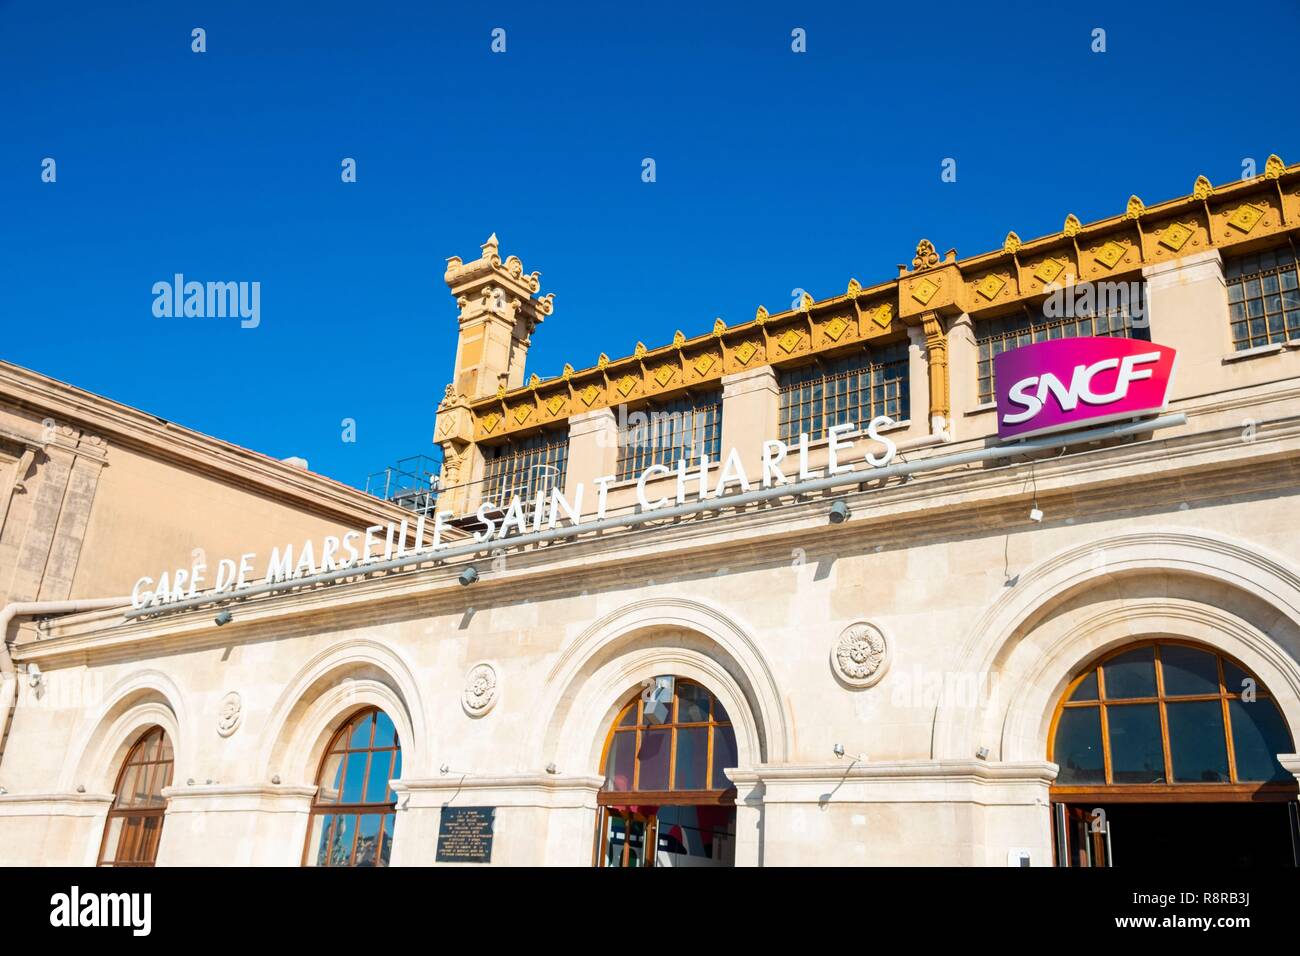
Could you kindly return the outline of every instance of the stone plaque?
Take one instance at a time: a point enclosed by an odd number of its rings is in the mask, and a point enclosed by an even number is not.
[[[444,807],[441,812],[438,842],[436,852],[436,862],[469,863],[490,863],[494,829],[495,807]]]

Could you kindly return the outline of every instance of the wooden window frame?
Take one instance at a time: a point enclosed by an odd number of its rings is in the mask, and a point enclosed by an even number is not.
[[[328,868],[355,868],[360,836],[360,816],[381,816],[375,852],[375,861],[382,859],[386,842],[392,844],[385,825],[390,817],[395,830],[396,795],[386,786],[385,796],[392,794],[392,799],[379,802],[325,802],[321,801],[322,777],[331,756],[342,754],[345,758],[339,772],[346,778],[346,764],[353,754],[366,754],[366,764],[362,775],[363,797],[370,778],[370,770],[375,754],[388,754],[390,774],[401,755],[400,735],[394,722],[393,745],[376,747],[375,742],[379,713],[393,720],[377,706],[367,706],[349,714],[332,736],[319,761],[315,779],[316,791],[312,799],[301,865]],[[318,859],[322,836],[332,836],[342,817],[354,819],[354,830],[346,864],[313,863],[313,852]],[[365,748],[353,748],[348,744],[351,733],[362,719],[370,720],[370,734]],[[313,841],[316,817],[332,816],[328,831],[323,830]]]
[[[1265,700],[1275,699],[1250,669],[1218,649],[1191,641],[1164,638],[1124,645],[1093,662],[1069,682],[1053,713],[1048,736],[1048,759],[1055,761],[1056,739],[1061,717],[1067,709],[1098,708],[1105,784],[1051,785],[1051,800],[1067,803],[1088,800],[1113,803],[1168,802],[1284,802],[1297,799],[1297,784],[1277,781],[1239,781],[1238,776],[1229,702],[1239,695],[1227,689],[1224,674],[1225,660],[1256,681],[1256,699]],[[1178,782],[1174,778],[1166,707],[1168,703],[1221,701],[1229,782]],[[1162,783],[1114,783],[1107,713],[1109,708],[1144,704],[1157,706],[1164,762]],[[1215,657],[1219,684],[1218,693],[1170,695],[1165,692],[1161,647],[1186,647]],[[1149,647],[1153,649],[1156,696],[1108,699],[1105,694],[1104,666],[1115,658]],[[1097,699],[1070,701],[1077,687],[1092,675],[1097,679]]]
[[[106,818],[96,865],[108,867],[151,867],[155,864],[166,812],[166,801],[160,792],[171,784],[174,771],[174,750],[165,729],[157,724],[143,731],[129,749],[118,772],[114,787],[114,800]],[[122,788],[131,769],[147,768],[146,796],[158,796],[158,805],[139,806],[123,805]],[[160,754],[162,744],[166,743],[172,755],[166,759],[136,759],[143,749],[155,737],[158,741],[151,754]],[[111,860],[106,858],[109,837],[113,830],[113,821],[123,819]],[[150,832],[145,823],[151,819],[158,819],[158,825]],[[136,852],[142,839],[148,839],[143,855]],[[123,849],[127,849],[136,859],[121,859]]]

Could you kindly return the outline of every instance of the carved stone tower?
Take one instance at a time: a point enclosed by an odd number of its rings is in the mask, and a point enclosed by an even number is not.
[[[532,332],[553,309],[553,294],[539,297],[540,272],[525,274],[519,257],[501,258],[495,233],[481,246],[482,256],[465,264],[458,256],[449,258],[444,278],[459,307],[459,332],[453,378],[438,409],[434,439],[444,450],[440,510],[463,511],[471,499],[466,486],[482,478],[482,458],[475,446],[469,403],[523,385],[525,362]]]

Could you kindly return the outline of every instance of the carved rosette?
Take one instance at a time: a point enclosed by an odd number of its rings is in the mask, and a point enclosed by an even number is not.
[[[465,687],[462,694],[462,704],[467,714],[473,717],[482,717],[494,707],[499,697],[497,671],[490,662],[481,662],[471,667],[467,674]]]
[[[869,688],[883,677],[889,662],[889,648],[884,634],[878,627],[866,622],[856,622],[843,630],[831,650],[831,663],[834,674],[843,683],[854,688]]]
[[[227,738],[234,734],[242,722],[242,699],[239,693],[233,691],[226,694],[220,701],[218,712],[217,731],[220,737]]]

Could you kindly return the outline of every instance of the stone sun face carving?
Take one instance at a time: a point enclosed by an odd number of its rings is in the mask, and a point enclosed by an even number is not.
[[[877,682],[883,676],[888,664],[888,644],[884,635],[876,626],[866,622],[857,622],[846,628],[832,647],[831,656],[832,667],[837,677],[844,683],[855,688],[866,688]]]

